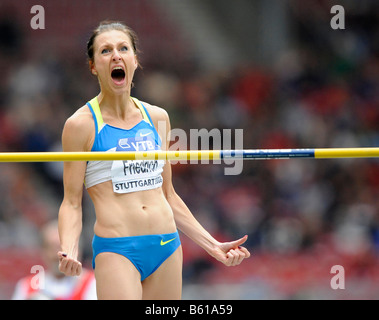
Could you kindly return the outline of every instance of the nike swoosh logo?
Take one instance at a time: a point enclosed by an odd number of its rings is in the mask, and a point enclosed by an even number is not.
[[[145,134],[140,133],[140,136],[143,137],[147,136],[153,133],[154,132],[150,132]]]
[[[175,238],[165,241],[161,240],[160,245],[163,246],[169,243],[170,242],[171,242],[177,238],[175,236]]]

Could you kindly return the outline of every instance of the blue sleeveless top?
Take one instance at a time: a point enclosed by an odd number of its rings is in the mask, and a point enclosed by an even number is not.
[[[118,160],[114,161],[88,161],[85,176],[85,187],[89,188],[103,182],[112,180],[113,191],[117,193],[127,193],[153,189],[161,187],[163,180],[161,173],[162,173],[165,160]],[[132,98],[135,104],[141,112],[143,119],[131,129],[123,129],[104,123],[97,97],[86,103],[93,116],[96,130],[94,143],[91,151],[104,151],[108,152],[127,151],[148,151],[161,150],[161,140],[154,126],[150,116],[144,105],[137,98]]]

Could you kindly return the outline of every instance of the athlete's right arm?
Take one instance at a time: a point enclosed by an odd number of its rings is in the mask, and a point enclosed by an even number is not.
[[[82,229],[82,207],[83,185],[86,168],[86,161],[75,161],[67,162],[64,162],[63,182],[64,188],[64,195],[62,203],[59,210],[58,225],[61,247],[61,251],[58,252],[59,262],[59,270],[68,276],[81,275],[82,266],[78,259],[79,251],[79,241]],[[94,134],[94,125],[90,115],[81,108],[71,117],[66,121],[62,135],[62,147],[64,152],[69,152],[90,151],[90,147]]]

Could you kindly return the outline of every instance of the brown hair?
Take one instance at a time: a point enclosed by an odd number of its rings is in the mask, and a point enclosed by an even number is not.
[[[116,30],[121,31],[128,35],[131,41],[134,52],[137,57],[140,52],[138,48],[138,38],[135,32],[131,28],[127,26],[123,23],[119,21],[104,20],[100,23],[98,27],[94,30],[87,44],[87,55],[89,62],[93,63],[94,59],[94,47],[93,49],[95,39],[98,35],[104,32],[109,31]],[[141,66],[138,61],[138,66],[141,67]]]

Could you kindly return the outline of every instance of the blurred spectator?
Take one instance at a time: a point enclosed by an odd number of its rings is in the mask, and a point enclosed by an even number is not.
[[[79,277],[66,277],[58,270],[58,260],[57,253],[60,249],[60,246],[57,221],[54,220],[45,225],[41,231],[41,236],[44,264],[43,284],[33,284],[33,277],[37,277],[36,273],[21,279],[17,283],[12,298],[14,300],[96,300],[96,285],[93,272],[85,269]]]

